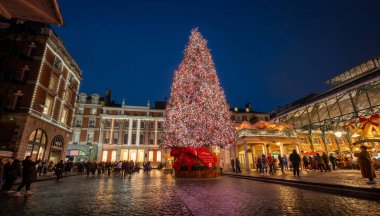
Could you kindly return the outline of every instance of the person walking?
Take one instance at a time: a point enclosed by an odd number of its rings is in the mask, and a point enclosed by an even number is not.
[[[92,170],[92,165],[91,161],[87,161],[86,166],[86,172],[88,178]]]
[[[279,164],[282,174],[284,174],[284,162],[282,157],[281,156],[280,154],[278,157]]]
[[[300,175],[299,172],[300,172],[299,168],[301,160],[301,157],[300,156],[295,149],[294,149],[290,156],[289,155],[289,159],[292,164],[293,170],[293,174],[295,178],[296,174],[299,178]]]
[[[256,159],[256,165],[257,173],[261,173],[262,172],[262,168],[261,159],[262,158],[258,157]]]
[[[235,161],[232,157],[231,161],[231,165],[234,173],[235,171]]]
[[[60,162],[56,164],[55,170],[56,174],[56,180],[59,181],[62,177],[63,172],[64,168],[64,164],[62,159]]]
[[[17,191],[15,194],[15,196],[19,196],[21,195],[20,192],[25,185],[26,188],[26,194],[28,195],[32,194],[30,190],[31,185],[36,179],[36,164],[33,160],[32,162],[30,155],[29,157],[28,155],[22,163],[22,181],[20,185],[18,186]]]
[[[221,157],[219,166],[220,170],[220,174],[223,174],[224,162],[222,158]]]
[[[336,170],[336,159],[332,153],[331,153],[329,157],[329,159],[332,165],[333,170]]]
[[[309,164],[308,159],[306,155],[304,155],[302,159],[305,172],[306,170],[307,172],[308,166]]]
[[[367,178],[370,180],[366,183],[369,184],[376,184],[374,178],[376,178],[376,174],[375,173],[370,155],[367,151],[367,147],[365,146],[360,146],[360,148],[361,152],[359,153],[358,158],[359,165],[361,172],[363,178]]]
[[[284,166],[287,171],[289,169],[287,156],[286,155],[282,155],[284,156],[282,157],[284,162]]]
[[[270,175],[273,175],[274,174],[273,165],[273,160],[270,153],[269,153],[267,157],[268,167],[269,165],[269,171]]]
[[[6,193],[10,193],[15,192],[11,190],[13,184],[20,175],[21,177],[21,164],[19,160],[17,159],[14,160],[11,160],[4,165],[4,169],[3,174],[4,183],[2,187],[2,190]]]
[[[315,158],[317,165],[317,171],[319,168],[320,172],[323,172],[323,162],[322,158],[319,154],[318,152],[315,157]]]
[[[268,163],[267,159],[264,154],[263,154],[261,158],[262,173],[264,173],[264,170],[266,175],[268,171]]]
[[[323,151],[322,158],[322,159],[324,163],[324,169],[326,173],[328,169],[329,170],[330,170],[329,167],[329,160],[327,154],[324,152]]]
[[[240,165],[240,161],[239,161],[238,157],[236,157],[235,164],[236,168],[236,172],[239,173],[241,173]]]

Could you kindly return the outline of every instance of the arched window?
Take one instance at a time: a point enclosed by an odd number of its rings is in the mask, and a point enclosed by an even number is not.
[[[41,129],[37,129],[31,133],[29,137],[28,146],[27,150],[25,154],[25,157],[30,155],[32,160],[36,160],[39,159],[44,160],[45,150],[46,150],[47,136],[45,131]]]
[[[64,142],[64,138],[62,136],[58,135],[54,137],[52,141],[52,146],[55,147],[63,149]]]

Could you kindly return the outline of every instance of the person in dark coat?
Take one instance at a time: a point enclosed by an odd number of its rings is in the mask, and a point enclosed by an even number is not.
[[[289,158],[291,162],[293,167],[293,173],[295,178],[296,174],[299,178],[300,175],[299,172],[300,172],[299,168],[300,166],[301,158],[300,156],[295,149],[294,149],[292,153],[290,154]]]
[[[235,171],[235,162],[233,158],[231,160],[231,164],[233,171],[234,173]]]
[[[306,170],[307,171],[309,163],[308,159],[306,155],[304,155],[302,159],[303,161],[304,170]]]
[[[376,179],[376,175],[373,167],[371,158],[369,153],[366,151],[367,147],[366,146],[362,146],[360,147],[361,151],[358,156],[358,162],[360,167],[361,173],[363,178],[367,178],[369,179],[368,184],[376,184],[376,182],[374,180],[375,177]]]
[[[320,172],[323,172],[323,160],[321,156],[320,156],[318,152],[315,157],[316,162],[317,164],[317,168],[315,168],[320,170]]]
[[[64,168],[63,160],[62,160],[58,163],[57,163],[55,168],[57,169],[55,169],[56,173],[56,179],[57,181],[62,178],[62,176]]]
[[[235,161],[236,171],[237,173],[241,173],[240,164],[240,162],[238,158],[237,157]]]
[[[11,188],[16,179],[20,176],[21,176],[21,164],[19,160],[17,159],[10,161],[4,165],[4,169],[3,178],[5,182],[4,183],[2,187],[2,190],[7,193],[8,193],[15,192],[11,190]]]
[[[327,170],[328,168],[329,170],[329,160],[327,154],[324,152],[323,151],[322,158],[322,159],[324,163],[324,167],[325,173]]]
[[[87,176],[88,178],[91,171],[92,173],[92,163],[89,161],[87,161],[86,166],[85,165],[86,169]]]
[[[336,159],[333,155],[332,152],[329,157],[329,159],[332,165],[334,171],[335,169],[336,171]]]
[[[25,185],[26,187],[26,194],[31,194],[30,189],[31,185],[36,179],[36,163],[30,159],[30,155],[29,157],[28,155],[22,163],[22,181],[20,185],[18,186],[17,191],[15,194],[16,196],[20,196],[20,192]]]

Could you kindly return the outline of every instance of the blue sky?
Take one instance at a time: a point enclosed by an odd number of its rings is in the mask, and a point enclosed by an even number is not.
[[[71,55],[76,60],[83,72],[83,78],[80,92],[104,94],[105,89],[112,89],[113,100],[120,101],[125,98],[128,105],[145,105],[147,100],[154,101],[169,97],[172,77],[183,56],[183,51],[192,28],[197,27],[208,41],[216,65],[216,69],[230,105],[242,107],[249,101],[256,111],[270,111],[281,105],[291,102],[311,92],[321,92],[327,89],[324,81],[374,56],[380,56],[380,12],[380,1],[233,1],[191,0],[164,1],[154,0],[148,1],[140,0],[118,1],[60,0],[59,2],[65,23],[63,27],[55,28]]]

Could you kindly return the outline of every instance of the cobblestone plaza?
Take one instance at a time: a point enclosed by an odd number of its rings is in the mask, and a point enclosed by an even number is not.
[[[65,178],[60,182],[52,181],[38,182],[32,185],[33,195],[22,197],[14,197],[0,196],[0,215],[378,215],[379,202],[359,199],[301,189],[280,185],[226,177],[221,177],[214,179],[185,179],[175,178],[171,175],[166,175],[159,171],[153,171],[149,174],[142,172],[123,179],[117,176],[105,177],[87,177],[83,175]]]

